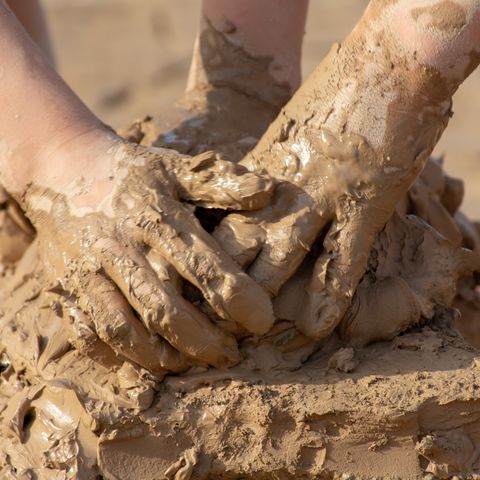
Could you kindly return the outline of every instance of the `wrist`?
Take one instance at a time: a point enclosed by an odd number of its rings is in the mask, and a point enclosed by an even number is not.
[[[187,92],[207,87],[225,87],[230,88],[247,96],[260,100],[277,108],[281,107],[288,101],[300,82],[300,52],[297,56],[292,54],[289,59],[288,72],[290,81],[285,78],[281,80],[274,76],[278,69],[274,55],[264,55],[251,51],[236,41],[233,34],[218,25],[214,25],[210,19],[204,15],[194,49],[187,86]]]
[[[69,132],[55,139],[55,141],[43,146],[32,161],[31,167],[27,176],[23,179],[23,183],[36,183],[52,188],[64,186],[79,178],[92,181],[96,179],[103,179],[111,175],[113,169],[111,152],[118,144],[125,142],[111,130],[102,125]]]
[[[6,146],[0,150],[0,182],[10,194],[17,196],[22,195],[27,185],[34,183],[48,187],[56,187],[66,184],[78,175],[94,175],[106,168],[98,156],[102,152],[106,152],[119,141],[123,140],[105,126],[93,126],[62,132],[50,140],[43,139],[24,148],[20,147],[10,149]]]
[[[23,206],[28,212],[27,197],[31,186],[35,187],[34,191],[38,191],[38,187],[63,195],[70,199],[72,207],[78,209],[79,214],[89,211],[98,209],[101,204],[112,192],[114,188],[114,167],[115,153],[125,141],[107,128],[103,127],[78,131],[70,136],[65,136],[39,150],[34,159],[30,162],[28,172],[23,175],[15,175],[14,181],[15,189],[6,188]]]

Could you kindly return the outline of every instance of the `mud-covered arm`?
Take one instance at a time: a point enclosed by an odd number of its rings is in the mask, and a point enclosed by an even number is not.
[[[0,11],[0,181],[19,202],[37,230],[40,256],[49,275],[49,287],[75,303],[91,323],[98,336],[119,355],[159,373],[184,369],[194,361],[217,365],[235,364],[239,357],[235,339],[209,322],[207,317],[182,297],[181,289],[170,272],[174,270],[199,289],[220,317],[243,326],[247,330],[259,335],[268,329],[273,321],[271,304],[265,292],[249,278],[202,228],[189,207],[180,201],[199,202],[206,206],[234,208],[259,208],[268,201],[272,188],[272,181],[211,155],[196,157],[181,157],[173,151],[152,151],[125,142],[96,118],[55,72],[9,10],[1,3]]]
[[[242,162],[253,171],[266,171],[281,182],[271,206],[259,213],[228,216],[214,234],[232,248],[229,253],[247,268],[248,273],[275,296],[310,252],[321,251],[296,319],[298,328],[313,338],[323,338],[331,333],[345,314],[360,280],[364,274],[374,238],[391,217],[398,202],[421,171],[451,117],[452,94],[480,62],[479,1],[407,0],[372,0],[362,18],[341,45],[334,45],[328,55],[291,99],[252,152]]]
[[[308,0],[264,0],[260,3],[256,0],[202,0],[202,19],[194,50],[187,88],[187,92],[202,87],[228,87],[279,108],[301,84],[301,51],[308,5]]]

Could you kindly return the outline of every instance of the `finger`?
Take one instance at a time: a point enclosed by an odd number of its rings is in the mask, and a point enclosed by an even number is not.
[[[255,218],[248,215],[238,214],[233,213],[224,218],[214,231],[212,235],[222,247],[223,251],[235,261],[238,265],[244,269],[252,263],[261,249],[265,240],[265,230],[257,223]]]
[[[163,283],[167,283],[171,284],[176,291],[180,293],[182,290],[183,284],[183,280],[173,266],[169,264],[165,258],[160,255],[157,251],[151,249],[146,253],[145,258],[148,264],[152,269],[156,276],[159,281]]]
[[[86,356],[110,363],[114,363],[118,361],[117,355],[107,344],[100,340],[96,332],[95,326],[92,320],[78,307],[72,306],[68,308],[69,326],[68,331],[69,337],[69,341],[75,349]]]
[[[248,270],[249,275],[273,295],[277,294],[282,285],[293,275],[309,251],[322,230],[331,219],[331,215],[326,205],[315,204],[308,194],[301,192],[294,186],[290,184],[282,184],[277,190],[274,203],[271,208],[274,215],[272,219],[264,225],[266,236],[262,250]]]
[[[180,187],[180,197],[205,207],[214,208],[242,210],[254,210],[262,208],[267,205],[273,195],[274,183],[269,176],[249,172],[245,167],[220,158],[215,152],[209,151],[193,157],[166,155],[165,162],[168,166],[167,170],[175,173],[175,179]],[[161,156],[165,156],[164,151]]]
[[[193,299],[194,295],[192,295],[193,285],[190,291],[187,290],[183,280],[176,270],[155,250],[151,249],[146,256],[148,262],[152,267],[158,278],[164,281],[168,281],[180,296],[185,296],[187,300],[193,303],[211,322],[222,330],[238,338],[239,329],[237,324],[232,321],[227,321],[218,316],[209,304],[203,298],[196,288],[195,290],[195,302]],[[236,356],[233,357],[232,362],[235,360]]]
[[[179,296],[183,296],[197,307],[211,322],[222,330],[238,338],[241,330],[235,322],[219,317],[209,304],[205,301],[198,290],[190,284],[185,285],[183,279],[174,268],[155,250],[151,249],[146,256],[147,261],[161,281],[168,281],[176,291]]]
[[[167,370],[176,372],[188,369],[189,363],[185,358],[171,347],[168,343],[149,333],[134,315],[130,307],[122,295],[111,281],[99,273],[86,273],[82,277],[79,295],[79,304],[82,309],[93,321],[98,336],[118,354],[154,372],[163,373]]]
[[[357,208],[351,210],[351,214],[342,222],[338,222],[333,224],[324,242],[325,251],[319,258],[316,263],[312,279],[306,290],[306,295],[302,310],[297,322],[297,327],[303,333],[311,338],[318,339],[324,338],[332,332],[343,317],[352,300],[356,288],[366,269],[368,260],[375,235],[381,227],[375,220],[375,212],[370,209],[363,209]]]
[[[175,280],[169,277],[168,269],[164,268],[160,262],[156,262],[159,278],[144,260],[133,252],[126,252],[120,249],[102,247],[101,243],[97,242],[97,248],[102,248],[103,268],[107,274],[121,290],[127,300],[139,314],[150,331],[157,333],[167,340],[176,349],[197,360],[215,366],[225,366],[237,363],[241,358],[235,339],[212,324],[207,317],[200,312],[180,295],[175,284]]]
[[[173,199],[164,198],[162,212],[147,208],[138,224],[143,240],[157,250],[174,266],[181,276],[197,287],[217,313],[223,318],[233,320],[246,328],[249,332],[260,335],[269,330],[273,323],[273,309],[267,293],[240,269],[232,259],[222,251],[217,243],[202,227],[194,215]]]

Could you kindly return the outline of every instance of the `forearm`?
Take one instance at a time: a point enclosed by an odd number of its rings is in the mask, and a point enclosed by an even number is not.
[[[196,44],[187,90],[191,90],[206,82],[215,86],[228,86],[273,104],[283,104],[300,85],[301,77],[301,50],[308,4],[308,0],[261,0],[204,0],[202,4],[202,22]]]
[[[81,165],[62,165],[54,169],[50,168],[56,151],[74,139],[84,135],[89,135],[91,144],[97,141],[109,131],[80,100],[50,66],[47,59],[25,32],[15,17],[6,6],[0,3],[0,105],[0,144],[2,153],[0,157],[0,182],[11,192],[21,192],[28,183],[44,175],[52,174],[52,170],[57,170],[55,180],[66,181],[79,170],[82,174]]]
[[[51,64],[54,65],[54,57],[44,13],[39,0],[6,0],[8,5],[36,44],[37,44],[48,58]]]
[[[363,17],[341,45],[335,45],[328,56],[307,80],[287,107],[284,115],[278,118],[252,154],[260,164],[272,155],[272,137],[282,130],[289,131],[288,124],[294,125],[291,134],[302,128],[308,128],[314,136],[321,125],[337,136],[348,134],[360,135],[374,150],[377,158],[387,158],[394,168],[407,168],[405,158],[414,159],[423,149],[425,154],[438,139],[450,115],[451,98],[456,89],[478,64],[480,48],[479,7],[476,1],[466,0],[454,4],[464,19],[456,25],[454,14],[436,7],[446,3],[439,1],[428,8],[418,8],[419,0],[402,0],[392,3],[381,0],[372,0]],[[285,143],[282,139],[283,146],[278,152],[282,156]],[[295,139],[293,134],[291,141],[295,147]]]
[[[297,0],[293,3],[289,0],[264,0],[260,2],[256,0],[204,0],[203,5],[203,13],[213,24],[218,29],[233,28],[237,30],[230,33],[235,36],[236,41],[255,56],[270,57],[274,59],[271,73],[280,83],[288,82],[294,90],[300,85],[299,66],[301,58],[301,49],[305,26],[305,22],[308,5],[308,0]]]

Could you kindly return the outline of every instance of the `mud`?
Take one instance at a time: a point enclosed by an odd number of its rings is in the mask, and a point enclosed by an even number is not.
[[[226,87],[257,99],[274,107],[281,107],[287,102],[293,93],[290,86],[286,83],[279,83],[272,74],[273,57],[254,55],[248,52],[240,39],[235,40],[236,27],[228,21],[223,28],[219,29],[214,27],[208,17],[203,15],[199,33],[194,49],[193,56],[187,88],[187,92],[201,88]]]
[[[341,478],[348,473],[354,478],[393,478],[416,479],[429,472],[440,478],[477,473],[480,466],[478,450],[479,395],[476,386],[478,375],[478,351],[467,345],[448,324],[448,315],[438,312],[431,324],[404,334],[393,341],[378,343],[365,348],[342,348],[338,339],[332,339],[300,366],[291,358],[282,365],[271,361],[276,357],[265,344],[256,364],[253,356],[229,371],[197,368],[183,375],[168,377],[161,383],[145,371],[120,360],[111,351],[99,356],[86,356],[72,346],[67,320],[38,298],[24,302],[24,308],[14,321],[2,326],[2,342],[5,346],[2,371],[2,478],[76,478],[95,479],[100,472],[105,479],[202,478]],[[285,360],[289,354],[276,351],[276,356]],[[32,286],[22,300],[36,292]]]
[[[309,281],[315,257],[321,250],[321,243],[314,246],[288,288],[284,287],[274,302],[277,323],[264,338],[238,336],[242,363],[226,371],[198,364],[180,375],[162,377],[165,372],[152,372],[116,352],[103,340],[76,297],[54,285],[45,286],[45,265],[38,261],[38,239],[33,243],[13,273],[3,276],[0,289],[2,345],[0,407],[2,414],[1,478],[105,478],[109,479],[198,478],[340,478],[347,473],[356,478],[421,478],[427,471],[441,478],[480,472],[477,438],[480,412],[475,384],[478,373],[477,351],[466,343],[453,327],[463,321],[452,305],[469,305],[461,332],[465,335],[477,331],[479,298],[471,271],[479,269],[480,239],[475,225],[458,213],[463,193],[460,182],[443,174],[440,160],[429,160],[422,174],[401,201],[388,225],[377,235],[368,260],[368,269],[336,334],[316,343],[294,328],[303,286]],[[151,253],[148,260],[157,273],[164,263]]]
[[[201,291],[205,299],[221,319],[235,323],[255,335],[267,332],[273,321],[272,309],[268,295],[239,268],[201,227],[192,212],[180,203],[181,199],[212,207],[257,208],[268,202],[273,185],[268,179],[247,172],[239,166],[220,159],[210,152],[194,157],[183,157],[170,150],[151,150],[122,143],[112,150],[112,178],[114,183],[112,193],[97,210],[75,203],[85,195],[83,187],[78,195],[72,187],[69,194],[47,187],[31,184],[21,198],[25,210],[39,232],[35,246],[43,269],[45,283],[58,291],[63,298],[74,297],[75,306],[85,313],[85,319],[79,317],[79,323],[90,323],[100,338],[117,353],[157,373],[184,370],[190,363],[183,355],[215,366],[228,366],[239,360],[235,339],[212,324],[205,315],[186,301],[168,271],[175,271]],[[143,258],[151,249],[156,252],[155,270]],[[135,316],[132,306],[143,321],[143,325]],[[58,233],[51,239],[51,231]]]
[[[171,148],[181,153],[194,155],[211,149],[221,153],[236,162],[255,146],[267,128],[293,93],[288,85],[280,84],[270,73],[273,58],[254,56],[231,39],[228,32],[214,28],[208,18],[203,16],[198,37],[195,44],[192,63],[186,93],[178,103],[168,111],[163,112],[160,118],[147,117],[122,130],[121,134],[126,138],[137,143]]]
[[[442,31],[460,31],[467,23],[466,13],[462,7],[454,2],[449,0],[447,0],[438,4],[427,7],[413,9],[411,13],[413,18],[417,21],[419,21],[420,17],[425,16],[431,20],[426,24],[427,28],[436,28]]]
[[[26,218],[16,202],[10,197],[4,189],[0,185],[0,267],[2,275],[5,270],[14,265],[21,257],[33,239],[35,234],[34,230],[30,223]]]
[[[451,113],[451,97],[454,85],[432,69],[418,65],[416,79],[400,74],[406,61],[400,48],[384,47],[385,31],[371,28],[365,19],[341,45],[336,45],[272,123],[258,145],[240,162],[252,171],[266,171],[280,183],[272,203],[265,210],[225,218],[214,236],[227,246],[232,246],[228,253],[235,258],[242,254],[242,265],[257,282],[275,296],[296,270],[319,238],[323,238],[323,251],[318,258],[305,294],[300,301],[301,309],[296,319],[297,328],[308,336],[318,339],[328,336],[343,318],[365,269],[375,236],[390,218],[402,196],[414,182],[447,124]],[[252,249],[252,236],[257,242]]]
[[[84,274],[72,263],[67,278],[51,273],[57,263],[65,271],[65,258],[54,258],[55,246],[39,234],[19,263],[0,279],[1,314],[0,405],[3,439],[0,449],[1,478],[171,479],[210,478],[420,478],[428,472],[440,479],[480,473],[479,432],[478,352],[459,335],[476,331],[478,295],[474,273],[480,269],[480,238],[476,226],[458,212],[463,194],[461,183],[444,175],[440,161],[427,158],[450,113],[449,91],[442,83],[432,100],[418,106],[429,121],[419,124],[383,109],[387,127],[380,137],[378,128],[363,124],[359,113],[340,100],[332,105],[333,92],[348,90],[337,75],[350,46],[334,48],[330,56],[238,168],[210,152],[191,157],[164,150],[136,153],[124,167],[135,181],[125,184],[120,174],[110,206],[103,212],[79,211],[69,198],[33,185],[23,200],[35,225],[56,221],[58,213],[73,231],[83,232],[86,224],[102,227],[79,241],[68,254],[94,266]],[[278,180],[272,205],[254,214],[235,213],[224,218],[213,234],[223,246],[274,298],[275,325],[259,325],[269,302],[221,304],[235,295],[211,291],[219,282],[199,283],[176,252],[187,252],[192,244],[184,241],[196,221],[191,209],[179,204],[178,199],[206,206],[262,206],[267,200],[260,195],[271,187],[251,175],[251,196],[236,188],[225,197],[225,175],[233,182],[246,173],[243,164],[256,171],[265,168]],[[140,236],[149,263],[139,264],[138,256],[105,244],[96,245],[108,261],[99,267],[81,248],[91,248],[111,226],[104,218],[128,218],[131,204],[139,201],[163,207],[161,220],[174,230],[160,247]],[[168,306],[173,294],[178,309],[182,294],[195,304],[195,318],[209,312],[214,323],[182,323],[186,311],[140,335],[136,316],[125,318],[123,305],[102,276],[105,272],[114,280],[143,319],[151,320],[138,300],[146,297],[152,305]],[[327,306],[334,321],[325,330],[306,326],[299,317],[314,301]],[[186,122],[200,139],[210,112],[194,108],[207,104],[203,95],[194,91],[190,111],[199,122]],[[207,366],[229,365],[217,350],[207,351],[229,338],[237,365],[228,369]],[[159,200],[151,197],[153,172],[161,172],[163,185],[176,185]],[[130,139],[148,143],[147,121],[129,128]],[[272,252],[274,242],[294,256],[298,272],[287,282],[292,271],[281,252]],[[228,147],[234,150],[254,147],[264,121],[247,146],[240,134]],[[160,134],[164,148],[183,142],[180,128],[175,135]],[[312,275],[332,297],[313,298]],[[158,223],[150,218],[135,224],[143,234]],[[361,97],[368,84],[360,74],[353,94]],[[237,93],[223,87],[211,90],[235,102]],[[399,102],[416,102],[406,85]],[[206,278],[223,261],[218,259],[202,271]],[[202,254],[213,244],[194,239]],[[147,285],[153,272],[162,279],[163,284]],[[463,321],[453,305],[468,306]],[[231,333],[219,339],[215,322]],[[401,143],[388,141],[395,130],[401,132]],[[221,139],[207,139],[202,148],[222,143]],[[254,266],[264,256],[278,261]],[[379,71],[379,83],[393,88]],[[363,210],[362,197],[373,207]]]

